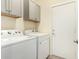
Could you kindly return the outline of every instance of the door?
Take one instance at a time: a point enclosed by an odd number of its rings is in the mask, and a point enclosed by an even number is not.
[[[52,25],[53,29],[52,29],[54,34],[53,35],[53,39],[54,37],[53,42],[53,54],[64,58],[67,59],[78,59],[76,57],[77,55],[76,50],[77,44],[74,43],[74,40],[76,40],[76,20],[77,22],[76,15],[76,10],[75,3],[73,2],[71,3],[69,3],[57,6],[53,7],[52,8],[52,23],[53,27]]]

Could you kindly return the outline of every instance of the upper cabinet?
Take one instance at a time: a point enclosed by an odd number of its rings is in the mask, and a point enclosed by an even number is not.
[[[29,18],[35,20],[36,21],[40,21],[40,6],[34,2],[30,0],[29,1]]]
[[[40,21],[40,6],[38,4],[31,0],[23,0],[24,4],[23,2],[23,16],[24,20],[29,20]]]
[[[22,15],[22,5],[21,0],[1,0],[1,12],[8,15],[8,16],[11,15],[9,16],[21,17]]]
[[[12,11],[11,14],[22,17],[22,2],[21,1],[23,0],[11,0],[12,4],[11,2]]]
[[[25,20],[39,21],[40,21],[40,7],[35,1],[29,0],[1,0],[1,12],[7,14],[11,16],[20,17],[21,17]]]

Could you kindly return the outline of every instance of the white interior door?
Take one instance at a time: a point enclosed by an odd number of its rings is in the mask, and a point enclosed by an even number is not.
[[[76,40],[76,9],[75,11],[76,7],[75,9],[75,3],[68,3],[70,4],[66,4],[58,6],[52,8],[52,13],[53,11],[52,15],[53,14],[52,18],[54,19],[52,19],[53,21],[52,20],[53,24],[54,35],[53,38],[54,36],[53,43],[53,54],[59,56],[64,57],[66,59],[76,59],[77,54],[76,56],[76,50],[77,44],[74,43],[74,40]]]

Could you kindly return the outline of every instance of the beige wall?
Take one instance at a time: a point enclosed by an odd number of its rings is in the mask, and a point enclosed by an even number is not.
[[[8,17],[4,16],[1,16],[1,29],[4,30],[15,29],[15,25],[16,21],[15,18]]]
[[[23,30],[33,29],[37,29],[38,25],[36,24],[39,24],[32,21],[24,20],[22,19],[24,18],[20,18],[16,19],[16,29],[24,31]]]
[[[39,31],[42,32],[50,32],[51,31],[50,27],[51,29],[51,9],[47,6],[41,6],[41,19],[39,27]]]
[[[31,21],[25,21],[24,23],[25,31],[27,29],[31,29],[35,28],[36,23],[35,23]]]
[[[1,29],[3,30],[16,29],[22,30],[27,29],[31,29],[35,27],[35,23],[30,21],[23,21],[22,17],[21,19],[17,19],[5,16],[1,16]]]

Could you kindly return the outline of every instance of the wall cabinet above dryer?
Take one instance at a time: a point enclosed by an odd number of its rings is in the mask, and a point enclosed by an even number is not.
[[[23,0],[23,16],[24,20],[31,20],[36,21],[40,21],[40,7],[35,1],[29,0]]]

